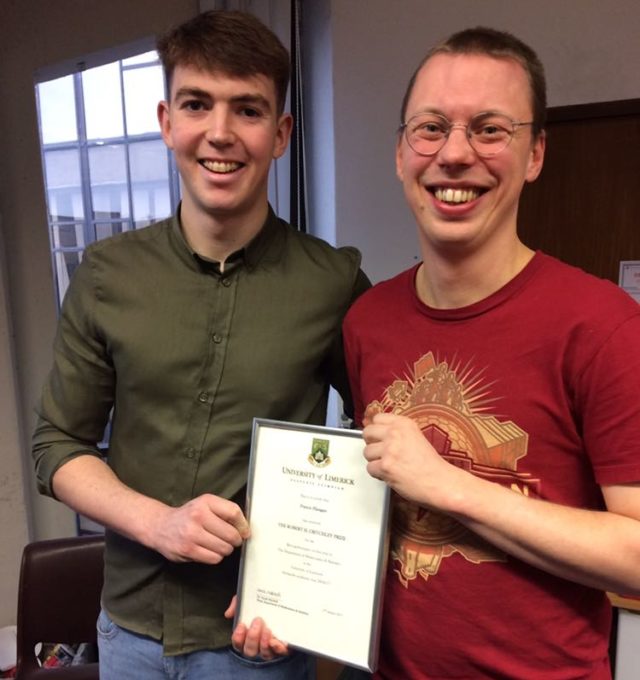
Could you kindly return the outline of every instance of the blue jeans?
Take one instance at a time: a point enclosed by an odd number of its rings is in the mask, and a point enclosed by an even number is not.
[[[129,631],[116,625],[103,610],[100,614],[97,622],[100,674],[100,680],[315,680],[316,659],[305,654],[294,652],[290,655],[269,661],[245,658],[235,652],[230,646],[222,649],[198,651],[177,656],[163,656],[162,644],[155,640]]]

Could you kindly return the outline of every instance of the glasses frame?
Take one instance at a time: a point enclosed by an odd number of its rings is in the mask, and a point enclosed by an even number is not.
[[[472,117],[467,124],[450,122],[445,116],[434,112],[425,111],[413,115],[405,122],[400,125],[398,129],[398,133],[403,133],[408,145],[413,152],[421,156],[428,157],[436,155],[445,145],[448,140],[451,133],[454,129],[459,128],[465,131],[465,136],[470,146],[477,155],[484,158],[489,158],[494,157],[506,149],[510,144],[518,129],[521,127],[533,125],[534,121],[521,122],[513,120],[507,115],[491,111],[479,112]],[[507,142],[495,152],[487,152],[477,149],[474,144],[472,134],[470,129],[476,119],[489,116],[499,116],[509,122],[511,126]],[[443,136],[436,149],[431,152],[418,151],[412,144],[409,136],[408,127],[412,120],[425,115],[429,115],[440,119],[445,123],[446,131]]]

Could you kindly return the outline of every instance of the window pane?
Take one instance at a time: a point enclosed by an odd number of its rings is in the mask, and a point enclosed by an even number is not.
[[[89,161],[91,192],[93,204],[93,218],[97,220],[103,218],[109,218],[109,221],[129,217],[129,202],[127,186],[127,179],[125,149],[124,145],[106,145],[89,148]]]
[[[80,172],[79,153],[77,149],[49,151],[44,152],[47,193],[50,221],[69,221],[82,220],[84,216]]]
[[[108,222],[110,221],[100,221],[95,223],[95,234],[96,240],[99,240],[113,236],[124,231],[128,231],[130,226],[128,221]]]
[[[73,74],[58,79],[42,83],[37,86],[40,106],[40,123],[43,142],[45,144],[73,141],[77,140],[77,129],[73,78]]]
[[[131,178],[133,201],[133,211],[136,229],[168,216],[172,214],[169,187],[168,151],[162,140],[132,143],[130,149]]]
[[[110,64],[85,71],[82,76],[87,136],[88,139],[101,139],[122,136],[124,132],[122,110],[122,104],[119,62]]]
[[[53,249],[63,248],[68,249],[78,249],[82,250],[87,245],[85,241],[84,227],[83,223],[65,223],[51,225],[51,240]]]
[[[144,53],[122,60],[123,66],[127,66],[141,64],[145,63],[154,62],[158,60],[158,56],[157,51],[153,50],[148,52]]]
[[[156,112],[158,102],[164,98],[164,81],[162,69],[159,65],[128,70],[123,73],[125,95],[127,131],[129,135],[141,134],[151,132],[155,133],[159,132],[159,125]]]
[[[61,304],[69,284],[71,278],[82,257],[81,251],[55,251],[53,254],[59,303]]]
[[[164,98],[164,75],[154,50],[124,60],[36,85],[42,145],[42,155],[49,215],[49,230],[56,285],[61,301],[73,272],[82,258],[82,252],[89,243],[165,218],[175,212],[170,154],[162,141],[156,115],[157,103]]]

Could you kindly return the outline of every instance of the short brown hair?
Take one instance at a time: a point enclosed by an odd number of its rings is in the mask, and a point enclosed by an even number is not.
[[[418,73],[428,60],[437,54],[481,54],[500,59],[512,59],[518,62],[524,69],[530,84],[533,115],[533,128],[534,137],[541,133],[546,123],[546,81],[543,65],[534,50],[510,33],[485,27],[475,27],[455,33],[446,40],[430,50],[413,73],[406,90],[401,106],[401,123],[405,122],[406,110]]]
[[[260,74],[272,79],[275,87],[278,113],[283,112],[290,75],[290,60],[288,52],[274,33],[252,14],[238,11],[213,10],[199,14],[192,19],[174,28],[158,39],[157,47],[169,88],[175,67],[179,65],[189,65],[203,70],[218,71],[236,77],[245,77]]]

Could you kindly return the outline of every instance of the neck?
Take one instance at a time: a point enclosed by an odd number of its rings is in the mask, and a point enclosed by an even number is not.
[[[268,203],[262,205],[251,213],[239,216],[221,217],[194,210],[187,204],[182,204],[180,218],[183,233],[187,242],[194,252],[203,257],[220,263],[222,268],[226,259],[233,253],[243,248],[259,233],[268,215]]]
[[[430,307],[442,309],[455,309],[471,305],[491,295],[509,282],[524,268],[534,255],[533,251],[516,238],[509,252],[502,252],[499,258],[494,253],[486,251],[466,254],[456,258],[433,251],[423,252],[423,262],[416,274],[416,288],[419,298]]]

